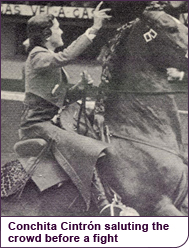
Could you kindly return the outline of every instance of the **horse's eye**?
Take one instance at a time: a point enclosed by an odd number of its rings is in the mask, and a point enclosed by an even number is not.
[[[177,27],[169,27],[168,30],[170,33],[174,33],[178,32],[178,31]]]

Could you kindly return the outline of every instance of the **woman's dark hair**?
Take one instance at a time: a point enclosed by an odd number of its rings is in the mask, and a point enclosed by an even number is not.
[[[53,25],[54,16],[50,14],[42,14],[34,16],[28,20],[27,28],[27,32],[30,43],[29,51],[30,51],[36,46],[44,46],[45,39],[51,36],[51,29],[50,29]]]

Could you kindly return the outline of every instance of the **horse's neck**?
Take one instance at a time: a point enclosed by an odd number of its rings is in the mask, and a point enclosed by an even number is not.
[[[106,116],[114,118],[115,113],[119,113],[120,121],[122,118],[120,113],[120,109],[125,110],[128,108],[124,104],[124,99],[128,99],[128,96],[132,95],[131,102],[135,102],[137,95],[143,93],[148,94],[160,92],[165,92],[169,90],[169,85],[168,87],[166,76],[164,71],[156,68],[156,67],[148,62],[142,57],[135,57],[133,62],[133,54],[130,58],[129,55],[126,61],[119,70],[119,74],[113,77],[112,84],[111,88],[107,88],[108,95],[106,97]],[[124,114],[123,117],[125,119]]]
[[[166,90],[167,88],[167,80],[165,75],[165,71],[158,69],[153,65],[148,62],[143,58],[135,56],[133,61],[133,57],[127,59],[127,62],[123,67],[121,71],[120,80],[122,81],[121,86],[122,84],[121,88],[126,91],[149,92],[162,92]]]
[[[165,71],[160,70],[157,66],[159,66],[157,60],[153,55],[153,51],[146,43],[142,35],[146,30],[143,23],[137,18],[132,27],[128,36],[119,43],[118,44],[117,52],[115,56],[116,60],[113,57],[113,66],[111,66],[111,62],[110,60],[109,68],[110,74],[112,77],[112,88],[121,90],[125,91],[138,92],[159,92],[164,91],[167,87],[167,80],[165,75]]]

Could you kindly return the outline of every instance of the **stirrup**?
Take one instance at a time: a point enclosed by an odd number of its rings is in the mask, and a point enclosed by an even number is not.
[[[138,212],[134,209],[130,207],[126,207],[121,201],[117,199],[117,195],[115,193],[114,196],[112,203],[109,204],[102,208],[101,212],[100,210],[100,215],[103,216],[103,213],[106,211],[104,210],[110,209],[110,216],[140,216]],[[117,214],[115,214],[115,212],[119,213]],[[116,211],[117,210],[118,210],[120,211]]]

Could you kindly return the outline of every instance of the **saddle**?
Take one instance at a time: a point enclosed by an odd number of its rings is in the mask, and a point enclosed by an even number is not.
[[[14,150],[18,156],[17,160],[6,163],[1,169],[1,197],[7,197],[14,194],[21,194],[25,186],[29,179],[32,179],[39,189],[41,191],[60,183],[69,179],[69,178],[65,172],[63,172],[51,153],[50,149],[52,141],[47,142],[43,139],[39,138],[29,139],[17,142],[14,146]]]

